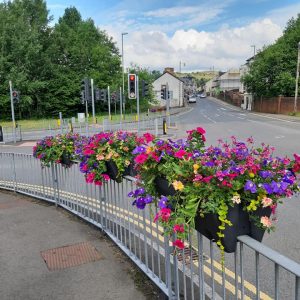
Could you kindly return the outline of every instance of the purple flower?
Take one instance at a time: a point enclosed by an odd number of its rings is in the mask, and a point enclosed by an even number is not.
[[[273,193],[273,189],[270,184],[266,183],[262,184],[262,185],[265,190],[267,194],[272,194]]]
[[[128,193],[128,197],[133,197],[134,196],[134,192],[132,191]]]
[[[134,197],[136,197],[145,193],[145,189],[143,187],[136,189],[134,192]]]
[[[273,177],[273,175],[271,171],[265,170],[267,171],[260,171],[259,173],[262,178],[264,178],[264,179]]]
[[[146,148],[143,146],[137,146],[132,152],[132,154],[136,154],[145,153],[146,152]]]
[[[162,210],[162,208],[166,208],[167,206],[168,198],[166,196],[162,196],[158,203],[158,205]]]
[[[245,183],[244,190],[246,191],[250,191],[251,193],[255,193],[257,192],[257,188],[255,184],[255,183],[250,180],[247,180],[246,185]]]
[[[147,204],[151,203],[153,201],[153,197],[152,196],[147,194],[145,198],[144,197],[144,202]]]
[[[164,141],[162,140],[158,140],[156,143],[157,146],[162,146],[164,143]]]
[[[212,167],[214,166],[214,163],[210,161],[208,162],[207,163],[206,161],[205,166]]]
[[[193,153],[193,158],[201,157],[200,156],[200,152],[198,150],[194,150]]]
[[[137,199],[133,201],[132,205],[134,205],[139,209],[144,209],[146,205],[143,197],[141,197],[137,198]]]

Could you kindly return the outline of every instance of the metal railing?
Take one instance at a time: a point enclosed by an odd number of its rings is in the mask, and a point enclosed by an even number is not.
[[[120,121],[110,121],[107,119],[105,119],[99,124],[76,123],[72,124],[73,131],[82,135],[90,136],[101,131],[114,131],[118,130],[135,131],[148,131],[157,134],[160,127],[162,129],[162,119],[166,117],[165,112],[161,112],[161,114],[150,113],[149,116],[142,116],[139,122],[135,121],[124,120]],[[63,123],[61,127],[54,126],[49,123],[48,125],[44,124],[44,128],[34,129],[23,129],[20,124],[16,129],[16,137],[14,137],[14,132],[12,127],[3,127],[3,142],[6,143],[13,142],[15,138],[16,141],[29,140],[36,140],[41,139],[46,136],[55,135],[61,133],[66,133],[70,131],[69,123]],[[188,110],[188,108],[173,108],[170,112],[171,116]]]
[[[121,184],[111,181],[101,187],[87,184],[76,163],[66,170],[60,165],[54,165],[49,168],[42,168],[38,160],[27,154],[0,153],[0,188],[7,189],[51,202],[67,210],[93,224],[103,230],[170,299],[300,299],[300,265],[247,236],[239,237],[239,246],[234,254],[225,254],[225,265],[221,266],[219,250],[212,241],[208,240],[197,231],[190,234],[188,243],[184,250],[175,252],[168,238],[164,236],[162,227],[152,221],[154,212],[146,209],[142,211],[131,205],[131,201],[127,194],[136,187],[134,178],[126,177]]]

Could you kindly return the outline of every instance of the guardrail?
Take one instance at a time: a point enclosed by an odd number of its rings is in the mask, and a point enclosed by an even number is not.
[[[0,188],[10,190],[48,201],[69,211],[103,230],[146,275],[171,299],[295,299],[300,300],[300,265],[247,236],[239,237],[240,244],[235,254],[226,254],[224,268],[220,263],[219,251],[213,242],[208,240],[197,232],[190,234],[188,244],[185,249],[176,253],[170,242],[163,234],[163,229],[157,223],[153,223],[153,213],[149,210],[139,211],[132,205],[127,195],[134,188],[135,182],[134,178],[126,177],[121,184],[111,181],[101,187],[86,184],[82,174],[78,171],[78,166],[74,165],[67,170],[60,165],[53,165],[49,168],[42,168],[38,160],[27,154],[0,153]]]
[[[163,121],[162,119],[167,117],[164,112],[161,114],[156,114],[150,113],[149,116],[142,116],[139,122],[135,121],[121,120],[123,121],[111,121],[105,118],[101,124],[96,124],[76,123],[72,124],[73,131],[87,136],[92,135],[101,131],[114,131],[118,130],[135,131],[148,131],[152,132],[157,135],[159,128],[162,128]],[[12,142],[16,139],[16,141],[29,140],[36,140],[41,139],[46,136],[69,132],[71,128],[68,123],[64,123],[61,127],[56,126],[55,128],[49,124],[43,128],[30,130],[28,129],[22,129],[20,124],[16,129],[16,137],[14,137],[14,132],[12,127],[3,127],[3,141],[0,141],[5,143]],[[184,108],[172,108],[170,111],[170,115],[174,115],[185,111],[190,108],[186,107]]]

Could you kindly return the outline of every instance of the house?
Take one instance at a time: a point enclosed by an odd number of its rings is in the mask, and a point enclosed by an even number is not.
[[[208,81],[206,82],[205,87],[205,92],[209,95],[214,95],[220,91],[220,82],[219,77],[224,74],[226,73],[224,72],[219,72],[219,74]]]
[[[238,69],[230,69],[225,73],[220,76],[219,76],[218,80],[219,82],[219,86],[221,91],[225,91],[240,90],[241,83],[240,80],[240,70]]]
[[[243,82],[241,82],[240,89],[240,93],[243,94],[244,99],[240,107],[246,110],[252,110],[253,99],[253,95],[247,91],[246,87],[244,86]],[[250,68],[250,64],[254,61],[254,56],[253,56],[248,59],[247,59],[245,64],[240,67],[240,74],[241,78],[248,73]]]
[[[177,107],[185,105],[183,100],[184,90],[183,81],[176,76],[174,72],[174,68],[165,68],[164,73],[159,77],[152,83],[154,93],[156,98],[160,104],[160,106],[165,106],[167,105],[166,100],[162,99],[161,91],[163,86],[166,86],[169,91],[170,103],[170,107]]]

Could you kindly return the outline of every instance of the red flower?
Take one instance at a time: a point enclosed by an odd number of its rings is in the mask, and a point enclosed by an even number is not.
[[[95,154],[95,151],[90,149],[85,149],[83,152],[84,155],[90,155]]]
[[[186,151],[184,150],[180,150],[178,151],[173,155],[178,158],[183,158],[183,157],[186,153]]]
[[[154,139],[154,135],[153,135],[149,133],[145,133],[143,136],[145,139],[147,143],[152,142]]]
[[[102,182],[97,180],[98,181],[93,182],[96,184],[94,185],[101,186],[104,184]]]
[[[184,226],[182,224],[178,225],[180,224],[176,224],[175,226],[174,224],[173,231],[176,232],[174,233],[179,232],[183,233],[184,231]]]
[[[197,127],[196,130],[199,134],[203,134],[202,135],[206,133],[205,129],[204,129],[201,127]]]
[[[142,153],[142,154],[137,155],[134,160],[137,164],[142,164],[147,160],[148,156],[148,155]]]
[[[183,241],[182,241],[178,239],[173,242],[173,246],[174,246],[180,249],[184,249],[184,245]]]

